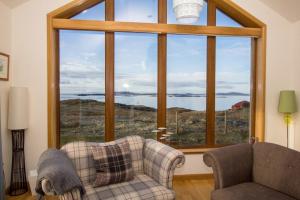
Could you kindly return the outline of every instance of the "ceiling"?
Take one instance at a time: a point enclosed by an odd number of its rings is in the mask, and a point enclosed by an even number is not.
[[[30,0],[0,0],[2,2],[8,6],[8,7],[13,8],[14,8]]]
[[[282,16],[288,20],[292,22],[295,22],[300,20],[300,0],[259,0],[274,10]]]
[[[277,12],[282,16],[288,20],[292,22],[295,22],[300,20],[300,0],[259,0]],[[30,0],[0,0],[1,1],[11,8],[14,8]]]

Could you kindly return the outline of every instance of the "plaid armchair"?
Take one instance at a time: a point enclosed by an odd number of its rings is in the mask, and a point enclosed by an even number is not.
[[[92,185],[96,176],[96,171],[94,165],[93,157],[89,147],[96,143],[80,142],[74,142],[67,144],[60,149],[65,152],[72,161],[85,188],[86,192],[85,196],[82,198],[85,200],[100,200],[104,199],[109,200],[143,200],[141,199],[170,200],[175,199],[175,193],[172,189],[173,174],[176,167],[184,164],[185,160],[183,153],[168,146],[151,139],[144,139],[138,136],[129,136],[118,140],[127,140],[129,144],[131,152],[133,170],[134,170],[135,177],[132,181],[94,188]],[[58,197],[62,200],[79,200],[81,199],[79,191],[75,190]],[[54,194],[50,184],[47,180],[43,180],[42,185],[43,191],[47,194]],[[110,142],[108,143],[97,144],[100,145],[114,144],[117,142]]]

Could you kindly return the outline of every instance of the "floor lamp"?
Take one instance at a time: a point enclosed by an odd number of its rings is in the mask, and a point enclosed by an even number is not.
[[[11,177],[10,190],[9,192],[11,196],[15,196],[23,194],[27,192],[28,190],[26,174],[25,162],[24,147],[24,133],[28,126],[28,92],[27,88],[21,87],[12,87],[9,92],[8,120],[8,128],[12,133],[12,158]]]
[[[287,132],[287,148],[289,148],[289,125],[291,124],[292,118],[292,114],[297,112],[297,105],[295,91],[290,90],[280,91],[280,97],[279,101],[278,112],[283,113],[284,115],[284,120],[286,124]]]

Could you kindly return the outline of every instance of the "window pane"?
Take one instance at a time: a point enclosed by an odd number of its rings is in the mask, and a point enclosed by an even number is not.
[[[168,6],[167,11],[168,12],[167,14],[168,24],[179,24],[176,19],[176,18],[173,8],[173,0],[167,0],[168,5],[166,6]],[[207,5],[206,1],[204,1],[204,5],[200,13],[200,18],[197,23],[193,24],[194,25],[207,25]]]
[[[168,47],[167,59],[168,63],[167,74],[167,125],[168,131],[175,133],[171,138],[171,142],[179,146],[192,146],[206,143],[205,142],[206,128],[206,44],[207,42],[206,37],[200,36],[168,35],[168,42],[167,49]]]
[[[216,144],[231,144],[247,142],[249,138],[250,106],[250,91],[251,69],[251,38],[226,37],[217,37],[216,72]]]
[[[243,27],[240,24],[233,19],[231,18],[221,11],[217,9],[216,18],[216,24],[217,26],[232,27]]]
[[[99,20],[104,21],[105,19],[105,2],[102,2],[90,8],[85,10],[70,19],[85,20]]]
[[[61,145],[74,140],[97,141],[103,141],[104,131],[104,87],[104,34],[101,32],[75,31],[63,30],[60,33],[60,116],[60,135]]]
[[[158,0],[115,0],[115,20],[118,21],[136,22],[140,22],[157,23],[158,15]]]
[[[115,33],[115,40],[115,102],[115,132],[116,138],[119,138],[130,135],[139,135],[148,138],[152,138],[156,139],[156,135],[151,132],[157,128],[156,118],[157,114],[157,35],[151,34],[129,33]]]

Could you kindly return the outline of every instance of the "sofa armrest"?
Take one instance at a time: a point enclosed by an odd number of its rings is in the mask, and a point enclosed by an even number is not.
[[[46,194],[49,195],[63,195],[76,189],[80,189],[79,190],[82,195],[86,192],[85,191],[84,187],[70,158],[62,151],[55,149],[49,149],[44,151],[40,157],[37,168],[38,174],[35,191],[40,198]]]
[[[59,200],[82,200],[82,198],[80,194],[80,190],[79,189],[75,189],[70,192],[64,193],[66,194],[60,195],[58,196]]]
[[[63,200],[81,200],[81,194],[79,189],[73,189],[73,190],[62,195],[58,195],[58,199]],[[41,183],[43,192],[48,196],[54,196],[55,194],[54,190],[51,186],[50,182],[46,179],[44,179]]]
[[[253,156],[252,149],[252,145],[248,144],[240,144],[221,148],[205,153],[203,157],[204,162],[207,166],[212,167],[214,175],[215,181],[215,189],[220,189],[242,183],[251,181],[252,179]]]
[[[41,182],[41,186],[42,190],[45,194],[46,195],[55,195],[54,192],[54,191],[49,180],[47,179],[43,179]]]
[[[144,173],[151,177],[156,181],[167,188],[172,189],[173,185],[173,178],[174,172],[176,167],[180,167],[184,164],[185,160],[184,154],[180,151],[156,141],[151,139],[146,139],[143,152],[144,162]]]

